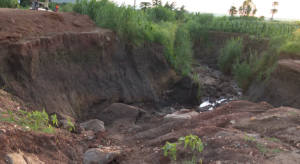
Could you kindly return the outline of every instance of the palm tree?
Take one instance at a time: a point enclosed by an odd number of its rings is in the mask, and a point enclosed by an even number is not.
[[[271,9],[272,18],[271,19],[273,22],[273,15],[277,13],[279,11],[276,9]]]
[[[157,6],[162,5],[162,4],[161,0],[152,0],[152,6],[156,7]]]
[[[174,8],[174,10],[179,8],[176,8],[177,4],[176,5],[176,1],[175,1],[171,3],[170,6],[171,10],[173,10]]]
[[[274,6],[273,10],[272,8],[271,11],[272,16],[271,20],[273,21],[273,15],[277,13],[278,11],[279,10],[275,9],[276,8],[274,7],[279,5],[279,2],[275,2],[275,0],[272,4],[272,6]]]
[[[231,6],[231,8],[229,10],[229,14],[232,16],[237,14],[237,11],[235,6]]]
[[[251,13],[252,10],[252,16],[254,14],[256,14],[257,10],[255,6],[252,1],[253,0],[245,0],[242,5],[242,6],[239,7],[239,14],[242,16],[249,16]],[[254,8],[255,11],[253,13],[252,9]]]
[[[188,11],[184,8],[187,6],[183,5],[180,9],[180,11],[185,12],[186,12]]]
[[[151,4],[150,2],[141,2],[140,5],[141,10],[143,10],[145,12],[148,7],[152,5]]]

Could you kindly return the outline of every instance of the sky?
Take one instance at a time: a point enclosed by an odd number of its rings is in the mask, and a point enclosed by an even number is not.
[[[175,0],[177,3],[177,7],[182,7],[180,6],[185,5],[187,10],[191,12],[204,12],[208,13],[227,14],[230,7],[234,4],[237,8],[238,9],[242,4],[244,0]],[[280,3],[278,4],[280,5],[275,7],[278,9],[278,13],[274,15],[274,18],[297,19],[300,19],[299,8],[300,4],[300,0],[275,0]],[[253,2],[256,6],[258,10],[256,16],[264,16],[267,18],[271,17],[270,11],[273,7],[272,6],[272,2],[274,2],[274,0],[253,0]],[[120,4],[124,3],[128,5],[132,5],[134,4],[134,0],[112,0],[117,3]],[[151,2],[151,0],[136,0],[136,4],[138,7],[141,2]],[[162,0],[163,4],[164,4],[168,1],[166,0]],[[169,3],[174,1],[173,0],[169,0]]]

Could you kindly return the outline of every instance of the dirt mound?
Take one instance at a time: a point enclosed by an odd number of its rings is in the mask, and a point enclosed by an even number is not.
[[[300,160],[299,141],[300,133],[294,131],[300,123],[297,119],[300,115],[298,109],[286,108],[281,108],[275,109],[270,105],[266,103],[261,103],[257,104],[245,101],[238,101],[236,102],[231,102],[226,105],[208,112],[203,112],[189,120],[175,120],[171,122],[165,123],[163,118],[156,115],[147,114],[142,116],[135,125],[128,126],[114,124],[111,128],[107,129],[108,136],[107,140],[113,145],[121,146],[124,150],[123,159],[126,163],[136,164],[141,163],[170,163],[171,160],[163,156],[163,150],[159,149],[167,142],[176,143],[179,138],[190,134],[199,136],[204,144],[204,152],[194,154],[190,153],[182,146],[177,146],[177,163],[191,162],[194,157],[197,161],[201,158],[204,164],[249,163],[274,164],[287,163],[296,164]],[[268,130],[264,131],[265,127]]]
[[[42,11],[30,10],[21,10],[0,8],[0,35],[0,41],[4,42],[3,39],[13,42],[19,41],[20,39],[25,40],[30,40],[37,37],[45,36],[60,33],[73,31],[74,32],[79,32],[92,31],[98,29],[94,24],[92,20],[88,16],[84,16],[76,13],[54,13]],[[73,21],[75,21],[82,26],[74,25]],[[17,36],[19,37],[11,37],[13,36]],[[11,38],[16,38],[12,40]]]
[[[298,60],[284,59],[286,60],[280,60],[277,64],[276,68],[271,74],[269,80],[264,84],[254,83],[248,88],[249,94],[249,100],[253,102],[258,102],[265,101],[275,106],[275,107],[286,106],[300,109],[300,101],[299,97],[300,89],[299,91],[300,73],[300,61]]]
[[[50,12],[50,13],[47,12],[43,15],[47,18],[48,18],[60,21],[60,22],[64,22],[64,18],[61,14],[55,13]]]

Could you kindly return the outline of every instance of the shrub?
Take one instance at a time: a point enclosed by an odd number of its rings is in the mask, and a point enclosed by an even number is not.
[[[16,3],[17,4],[18,4],[18,0],[1,0],[0,3],[0,7],[3,8],[14,8]]]
[[[152,20],[154,22],[158,22],[165,21],[163,22],[170,21],[174,21],[175,19],[175,15],[177,14],[173,11],[162,6],[158,6],[153,8],[148,8],[147,10],[147,14],[150,20]]]
[[[221,54],[219,57],[218,61],[218,65],[220,69],[223,73],[230,73],[232,69],[232,67],[235,61],[241,57],[241,53],[243,48],[242,40],[243,39],[239,37],[236,39],[232,38],[229,40],[227,40],[224,46],[221,50]]]

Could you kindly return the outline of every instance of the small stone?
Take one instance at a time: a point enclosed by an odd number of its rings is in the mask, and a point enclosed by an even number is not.
[[[296,147],[300,147],[300,143],[295,144],[298,146]]]
[[[247,143],[246,145],[245,143],[244,147],[248,147]]]
[[[248,120],[250,121],[255,121],[256,119],[256,117],[253,117]]]
[[[139,141],[135,142],[138,144],[141,142]]]
[[[88,136],[87,139],[90,140],[94,139],[94,136]]]
[[[105,38],[109,41],[110,41],[110,38],[108,37]]]
[[[1,132],[6,133],[6,130],[4,129],[0,129]]]
[[[300,126],[297,126],[297,129],[300,129]],[[1,113],[1,109],[0,111]]]
[[[300,153],[300,150],[297,150],[294,152],[299,153]]]
[[[31,129],[27,126],[24,128],[29,131]]]

